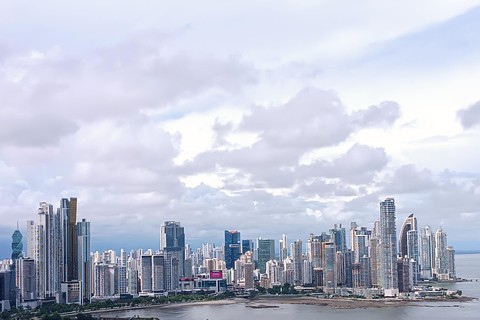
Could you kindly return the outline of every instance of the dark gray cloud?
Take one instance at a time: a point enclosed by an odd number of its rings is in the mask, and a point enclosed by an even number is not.
[[[477,102],[471,105],[466,108],[457,111],[457,117],[459,118],[464,129],[469,129],[475,126],[480,124],[480,101]]]

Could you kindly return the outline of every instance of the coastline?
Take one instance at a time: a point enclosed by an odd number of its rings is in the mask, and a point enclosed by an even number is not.
[[[337,298],[329,299],[331,298],[319,298],[310,296],[298,297],[270,296],[260,296],[251,301],[263,304],[271,303],[286,304],[300,304],[311,305],[326,306],[338,309],[353,309],[376,308],[392,307],[415,306],[422,306],[429,307],[429,303],[446,302],[451,303],[445,307],[458,307],[458,304],[471,301],[478,300],[478,298],[468,297],[462,297],[454,299],[425,299],[411,300],[389,299],[359,299]]]
[[[339,309],[363,309],[410,306],[423,307],[432,307],[431,303],[444,302],[450,303],[447,305],[442,305],[442,307],[460,307],[459,304],[476,300],[479,298],[467,297],[461,297],[454,299],[425,299],[411,300],[389,299],[365,299],[329,298],[321,298],[310,296],[258,296],[254,298],[233,298],[211,301],[201,301],[173,303],[118,308],[87,311],[83,313],[94,314],[106,314],[126,311],[158,308],[160,309],[190,306],[215,305],[245,304],[245,307],[254,308],[272,308],[272,305],[279,304],[297,304],[323,306]]]

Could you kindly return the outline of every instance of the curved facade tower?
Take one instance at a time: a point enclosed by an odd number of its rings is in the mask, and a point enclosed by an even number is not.
[[[412,230],[417,232],[417,222],[416,218],[414,214],[410,214],[405,220],[402,226],[399,237],[399,252],[401,256],[402,257],[409,256],[408,253],[408,232]]]
[[[17,226],[17,228],[14,232],[12,236],[12,253],[11,257],[13,261],[13,264],[15,264],[16,259],[22,258],[23,257],[22,252],[23,248],[23,244],[22,239],[23,237]]]

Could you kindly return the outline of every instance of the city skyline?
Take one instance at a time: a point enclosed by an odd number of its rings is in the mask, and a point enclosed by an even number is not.
[[[96,300],[162,296],[179,292],[202,293],[220,293],[228,290],[239,293],[260,288],[271,289],[284,286],[285,290],[307,287],[311,290],[322,290],[323,294],[347,296],[353,294],[368,297],[396,297],[420,294],[425,288],[418,285],[423,281],[457,281],[455,257],[457,251],[447,243],[447,235],[440,227],[434,234],[428,226],[418,229],[416,217],[412,214],[404,220],[397,238],[395,198],[390,197],[379,203],[379,214],[372,229],[359,225],[354,221],[350,223],[350,240],[346,236],[346,228],[336,224],[330,230],[310,234],[305,247],[301,239],[290,241],[284,233],[280,239],[242,239],[240,232],[225,230],[223,244],[204,243],[196,248],[187,243],[185,229],[179,221],[164,221],[159,230],[159,249],[120,250],[120,254],[114,250],[99,251],[91,248],[91,224],[84,219],[77,221],[78,202],[76,197],[62,198],[56,210],[52,204],[40,201],[38,211],[38,224],[31,220],[27,221],[27,249],[23,252],[22,234],[17,227],[12,236],[12,258],[2,260],[0,275],[3,280],[1,295],[2,309],[12,306],[26,306],[35,307],[44,301],[55,301],[61,304],[76,303],[82,305]]]
[[[421,226],[427,220],[435,233],[440,226],[449,234],[449,242],[459,251],[480,250],[480,157],[476,150],[480,142],[480,96],[477,83],[480,78],[480,40],[472,30],[480,29],[480,0],[385,2],[370,0],[352,3],[278,0],[275,5],[249,1],[146,1],[142,6],[124,0],[99,2],[88,0],[68,5],[58,0],[38,1],[2,1],[0,8],[0,257],[10,257],[11,235],[17,224],[26,239],[26,224],[41,202],[57,205],[60,198],[79,197],[76,219],[91,222],[92,247],[101,250],[137,247],[156,249],[159,245],[158,231],[164,221],[180,221],[190,244],[221,243],[225,230],[238,230],[244,239],[279,239],[285,233],[290,240],[300,239],[304,248],[310,233],[331,229],[335,224],[349,226],[352,221],[371,230],[378,215],[378,203],[391,196],[396,199],[397,235],[402,222],[413,213]],[[71,250],[65,261],[74,260],[77,253]],[[72,223],[68,224],[64,232],[74,234]]]

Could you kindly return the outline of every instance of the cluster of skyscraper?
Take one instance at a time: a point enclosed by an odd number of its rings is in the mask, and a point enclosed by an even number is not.
[[[89,301],[91,288],[90,241],[90,223],[84,219],[77,223],[77,198],[64,199],[60,202],[59,207],[55,212],[52,205],[45,202],[40,203],[38,211],[38,223],[27,221],[27,255],[22,254],[22,235],[18,229],[14,232],[12,246],[13,250],[12,257],[12,266],[4,268],[4,274],[10,271],[10,275],[15,277],[15,282],[11,284],[9,290],[15,292],[9,300],[19,306],[24,305],[36,306],[38,301],[77,302]]]
[[[27,221],[28,250],[24,258],[21,234],[17,229],[12,237],[12,265],[2,264],[0,275],[0,301],[12,300],[19,305],[34,305],[39,301],[54,300],[61,303],[84,303],[93,299],[102,299],[118,297],[122,295],[155,295],[178,291],[222,292],[229,288],[241,290],[254,289],[256,284],[266,288],[288,283],[297,286],[322,286],[325,292],[337,293],[345,288],[364,290],[370,289],[387,296],[394,296],[401,292],[411,291],[418,281],[436,278],[442,280],[455,279],[454,249],[447,246],[446,234],[440,229],[433,233],[429,226],[419,229],[414,214],[408,216],[403,224],[397,242],[395,202],[391,197],[380,203],[380,216],[371,230],[352,222],[350,230],[350,248],[348,248],[345,228],[340,225],[318,235],[310,234],[306,244],[306,253],[300,238],[289,244],[285,235],[279,240],[278,256],[275,249],[275,239],[241,239],[240,232],[226,230],[224,234],[225,243],[219,247],[207,242],[194,251],[185,241],[185,233],[179,222],[165,221],[160,230],[160,250],[132,251],[128,254],[122,249],[119,256],[111,250],[102,253],[90,251],[90,223],[84,220],[77,222],[77,198],[61,199],[59,208],[54,212],[52,205],[41,201],[38,213],[38,223]]]
[[[306,244],[306,250],[304,254],[302,242],[299,238],[289,245],[285,234],[279,241],[278,257],[275,253],[275,239],[256,239],[255,243],[251,240],[242,240],[238,231],[225,231],[225,247],[217,247],[207,244],[193,252],[188,248],[186,256],[188,265],[192,265],[193,275],[205,273],[213,269],[223,270],[227,283],[238,288],[252,289],[257,280],[262,287],[266,288],[287,283],[298,286],[305,285],[322,286],[326,292],[338,292],[340,288],[357,288],[362,289],[377,288],[376,293],[394,297],[400,292],[410,292],[419,280],[438,279],[442,280],[455,279],[454,249],[447,246],[446,236],[441,229],[433,233],[428,226],[418,230],[416,219],[413,214],[408,217],[402,226],[398,244],[396,228],[395,203],[394,198],[388,198],[380,204],[380,215],[372,230],[359,226],[353,221],[350,231],[350,249],[347,248],[345,228],[335,225],[328,234],[324,232],[319,235],[310,234]],[[222,251],[226,257],[222,262]]]

